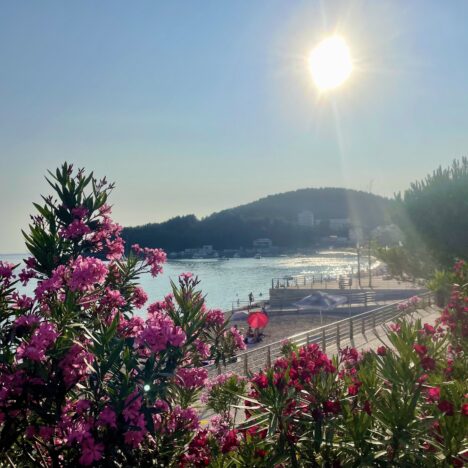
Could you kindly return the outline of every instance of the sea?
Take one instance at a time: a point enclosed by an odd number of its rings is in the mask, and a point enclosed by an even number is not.
[[[208,308],[219,308],[227,311],[247,303],[249,294],[252,293],[255,301],[268,299],[272,280],[298,276],[333,277],[357,271],[357,256],[351,252],[326,250],[309,256],[246,258],[214,259],[186,259],[168,260],[161,275],[155,278],[144,274],[140,279],[141,286],[145,289],[151,301],[160,300],[171,291],[171,280],[176,281],[180,273],[189,272],[197,276],[200,281],[199,288],[203,291]],[[7,254],[0,255],[0,259],[13,263],[20,263],[28,254]]]

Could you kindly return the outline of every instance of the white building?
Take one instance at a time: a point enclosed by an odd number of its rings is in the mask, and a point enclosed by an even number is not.
[[[262,249],[262,250],[266,249],[270,249],[272,246],[273,245],[271,239],[267,238],[261,238],[253,241],[253,247],[257,249]]]
[[[314,220],[314,215],[312,212],[308,211],[301,211],[303,212],[299,212],[297,216],[298,220],[298,224],[302,226],[313,227],[315,219]]]

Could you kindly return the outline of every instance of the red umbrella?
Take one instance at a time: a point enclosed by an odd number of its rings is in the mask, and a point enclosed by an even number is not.
[[[263,328],[268,324],[269,318],[265,313],[259,311],[257,312],[252,312],[247,318],[247,323],[253,328]]]

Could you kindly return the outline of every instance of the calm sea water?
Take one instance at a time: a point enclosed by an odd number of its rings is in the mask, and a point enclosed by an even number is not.
[[[281,257],[256,259],[252,258],[221,260],[202,259],[184,260],[170,260],[165,265],[163,274],[155,279],[146,274],[139,280],[152,301],[160,299],[170,291],[170,279],[176,281],[179,274],[186,272],[191,272],[201,280],[200,287],[206,295],[206,299],[208,307],[217,307],[226,310],[231,309],[238,299],[242,301],[247,301],[249,292],[253,293],[255,299],[268,299],[268,291],[271,286],[271,278],[281,278],[285,276],[308,275],[328,275],[333,276],[350,272],[352,268],[357,269],[356,256],[347,252],[328,251],[311,256],[305,257]],[[27,255],[0,255],[0,260],[18,263]]]

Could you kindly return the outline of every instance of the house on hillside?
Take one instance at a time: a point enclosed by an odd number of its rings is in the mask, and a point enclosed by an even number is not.
[[[298,224],[301,226],[309,227],[313,227],[315,223],[314,214],[311,212],[306,210],[298,213],[297,217],[298,219]]]

